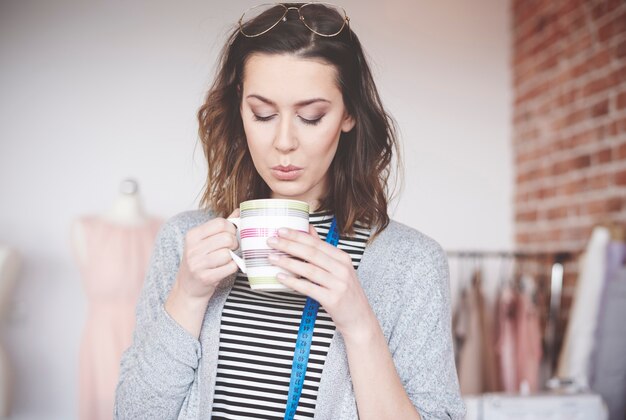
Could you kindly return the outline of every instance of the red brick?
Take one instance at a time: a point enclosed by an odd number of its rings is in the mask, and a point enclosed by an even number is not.
[[[626,32],[626,11],[614,15],[611,20],[603,25],[598,29],[598,40],[603,43],[615,36]]]
[[[530,235],[526,233],[516,233],[516,243],[521,244],[528,243],[530,240]]]
[[[617,147],[617,150],[615,154],[616,159],[623,160],[625,160],[626,158],[626,143],[623,143]]]
[[[625,81],[626,81],[626,65],[622,65],[624,66],[618,67],[612,75],[613,81],[615,85],[619,84]]]
[[[557,14],[560,20],[563,20],[565,16],[571,22],[572,19],[576,17],[583,16],[584,7],[580,7],[582,6],[581,0],[573,0],[561,2],[561,7],[557,10]]]
[[[603,68],[610,64],[611,60],[611,50],[608,48],[598,51],[585,62],[586,64],[585,71],[591,71]]]
[[[551,169],[553,175],[560,175],[569,171],[582,169],[590,166],[591,163],[591,159],[589,155],[584,155],[576,157],[561,161],[554,164]]]
[[[522,95],[517,97],[514,104],[518,105],[529,100],[531,100],[536,97],[543,95],[550,90],[550,82],[546,81],[542,83],[529,90]]]
[[[564,54],[568,58],[572,58],[576,56],[580,53],[585,52],[590,49],[593,44],[593,40],[592,36],[588,32],[584,32],[579,39],[575,41],[570,43],[566,46]]]
[[[614,177],[614,181],[615,185],[622,186],[626,186],[626,170],[622,170],[622,171],[616,173]]]
[[[579,89],[574,88],[558,97],[556,101],[556,105],[561,108],[572,104],[575,102],[580,93]]]
[[[608,213],[616,212],[620,211],[623,207],[624,203],[622,198],[618,197],[607,198],[609,199],[598,200],[587,203],[586,208],[586,214],[590,215],[595,216]]]
[[[567,217],[567,207],[558,207],[554,208],[548,209],[547,214],[547,219],[549,220],[562,219]]]
[[[584,109],[578,109],[572,112],[571,112],[563,118],[554,121],[551,127],[555,130],[559,130],[583,121],[588,115],[588,110]]]
[[[558,47],[559,42],[563,42],[564,34],[554,25],[552,25],[548,35],[547,35],[542,39],[532,48],[531,53],[534,56],[544,53],[554,47]]]
[[[616,7],[620,6],[624,2],[621,0],[603,0],[597,2],[591,9],[592,16],[595,21],[609,14],[614,11]]]
[[[615,54],[616,58],[622,58],[626,57],[626,40],[624,40],[617,45],[615,49]]]
[[[625,202],[624,198],[620,197],[613,197],[608,200],[606,204],[608,213],[609,212],[617,212],[621,211],[624,206]]]
[[[624,91],[617,96],[616,101],[616,108],[619,110],[625,108],[626,108],[626,91]]]
[[[583,98],[606,90],[610,88],[615,85],[615,73],[609,74],[589,82],[583,87],[582,92]]]
[[[516,221],[526,222],[531,221],[536,221],[537,219],[537,211],[535,210],[532,210],[528,211],[523,211],[516,214]]]
[[[599,190],[604,189],[608,187],[610,182],[610,176],[607,174],[602,174],[589,178],[589,179],[587,183],[589,189],[594,190]]]
[[[608,187],[610,179],[610,176],[607,174],[603,174],[590,177],[586,177],[573,181],[567,183],[561,186],[561,191],[563,196],[569,196],[594,190],[602,189]],[[572,212],[575,216],[577,212],[573,211]]]
[[[617,134],[618,130],[618,125],[616,121],[610,121],[604,126],[603,127],[603,131],[606,135],[607,136],[614,136]]]
[[[609,103],[608,99],[606,99],[602,101],[597,103],[591,107],[590,113],[591,117],[597,117],[602,116],[608,114],[609,110]]]
[[[571,181],[561,185],[557,189],[557,194],[560,196],[570,196],[584,191],[584,183],[579,180],[575,181]]]
[[[557,73],[550,81],[551,85],[563,86],[569,84],[576,79],[576,77],[572,70],[569,66],[565,66],[562,70]]]
[[[575,225],[577,226],[572,226],[567,229],[565,233],[566,233],[566,239],[569,241],[587,240],[590,235],[590,230],[588,226]]]
[[[590,215],[595,215],[602,214],[606,212],[606,201],[604,200],[596,200],[598,201],[593,201],[586,204],[585,209],[585,214]]]
[[[559,63],[562,55],[559,53],[555,53],[551,55],[545,60],[536,66],[537,71],[542,72],[548,71],[549,70],[557,66],[558,66]]]
[[[593,154],[592,160],[594,164],[599,164],[606,163],[611,161],[611,152],[612,152],[610,148],[606,148],[602,150],[597,152]]]
[[[573,135],[565,140],[564,144],[565,148],[569,149],[570,148],[574,148],[585,144],[589,144],[596,141],[598,138],[598,130],[589,130],[587,131],[581,132],[577,134]]]
[[[551,198],[556,196],[556,188],[552,187],[544,187],[537,190],[539,200],[540,199],[546,199]]]
[[[615,121],[616,127],[616,134],[621,133],[626,133],[626,118],[622,118],[621,120]]]
[[[577,157],[573,159],[572,160],[573,169],[582,169],[590,166],[591,164],[591,159],[590,155],[583,155]]]
[[[530,21],[537,16],[539,6],[545,5],[545,2],[537,1],[519,0],[521,1],[516,1],[513,7],[514,11],[513,16],[513,22],[516,27],[518,27]]]
[[[553,229],[549,231],[548,230],[547,234],[549,241],[554,242],[558,241],[561,239],[562,233],[562,229]]]

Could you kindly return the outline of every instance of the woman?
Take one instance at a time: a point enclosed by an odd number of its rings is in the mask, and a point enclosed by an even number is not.
[[[343,8],[318,3],[259,6],[245,12],[224,49],[216,79],[198,113],[202,141],[209,169],[202,210],[181,213],[168,220],[160,232],[137,311],[137,325],[133,343],[122,359],[115,410],[117,418],[292,418],[285,411],[290,388],[291,367],[298,326],[307,295],[320,303],[303,387],[294,418],[341,419],[435,419],[462,418],[465,412],[458,388],[451,341],[447,259],[438,243],[416,230],[390,220],[387,211],[387,182],[396,142],[393,125],[382,106],[357,36],[351,31]],[[310,234],[287,230],[269,245],[295,257],[271,261],[303,278],[287,277],[279,280],[296,292],[252,292],[227,251],[238,249],[235,227],[224,219],[234,214],[241,201],[266,197],[298,199],[310,203]],[[334,216],[341,237],[336,248],[324,241]]]

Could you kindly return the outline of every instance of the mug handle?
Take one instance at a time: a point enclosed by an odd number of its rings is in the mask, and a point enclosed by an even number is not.
[[[241,271],[245,274],[247,274],[247,268],[243,259],[237,255],[231,250],[229,248],[229,252],[231,257],[237,265]],[[232,218],[228,218],[227,220],[232,223],[239,229],[240,225],[240,218],[238,217],[234,217]]]

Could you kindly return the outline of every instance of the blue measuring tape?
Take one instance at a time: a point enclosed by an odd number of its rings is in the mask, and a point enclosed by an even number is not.
[[[315,321],[319,307],[319,302],[309,297],[307,297],[300,324],[294,353],[287,404],[284,420],[291,420],[294,418],[302,391],[307,366],[309,357]],[[326,242],[336,247],[339,239],[339,234],[334,216],[326,240]]]

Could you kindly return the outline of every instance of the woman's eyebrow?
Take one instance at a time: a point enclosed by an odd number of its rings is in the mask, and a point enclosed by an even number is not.
[[[326,99],[322,98],[311,98],[313,99],[309,99],[298,102],[294,105],[299,107],[308,105],[312,103],[319,102],[323,102],[330,103],[330,101]],[[276,103],[260,95],[255,94],[251,94],[246,97],[247,98],[255,98],[261,100],[261,101],[270,105],[276,106]]]

